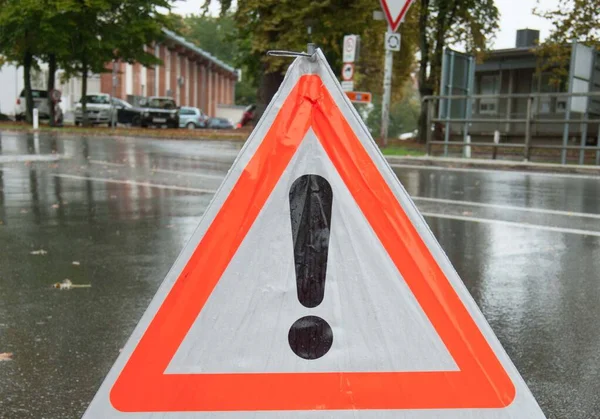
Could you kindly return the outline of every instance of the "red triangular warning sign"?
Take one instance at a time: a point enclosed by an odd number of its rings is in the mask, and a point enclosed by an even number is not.
[[[504,409],[513,405],[528,417],[544,417],[541,412],[465,289],[448,278],[448,269],[442,269],[440,258],[423,239],[424,221],[409,214],[411,201],[382,161],[366,131],[329,70],[320,51],[316,63],[300,58],[250,139],[224,185],[215,198],[205,217],[206,227],[200,227],[197,242],[192,242],[184,251],[136,330],[87,413],[89,417],[112,417],[111,412],[191,412],[260,411],[448,409],[458,413],[462,409]],[[304,372],[168,373],[169,365],[207,303],[284,173],[290,170],[295,155],[309,132],[315,137],[357,206],[455,363],[457,369],[438,371],[328,371]],[[324,193],[330,197],[325,205],[320,195],[316,209],[308,206],[294,215],[296,205],[290,192],[292,222],[302,223],[303,211],[311,211],[324,232],[330,228],[332,190],[323,177],[307,173],[291,186],[305,194]],[[300,301],[306,308],[318,305],[324,289],[320,288],[306,301]],[[316,355],[290,351],[290,355],[312,360],[328,351],[327,346]],[[294,244],[303,237],[294,231]],[[337,202],[333,191],[333,205],[344,205]],[[290,346],[295,338],[290,331]],[[315,252],[312,264],[319,256]]]

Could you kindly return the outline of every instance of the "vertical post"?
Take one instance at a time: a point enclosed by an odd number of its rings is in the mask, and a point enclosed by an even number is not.
[[[576,56],[576,43],[575,40],[572,44],[571,59],[570,64],[569,79],[568,84],[569,86],[568,93],[571,94],[573,93],[574,72]],[[567,164],[567,151],[569,132],[569,122],[564,122],[563,139],[563,148],[561,151],[561,164]],[[573,97],[569,96],[567,101],[567,105],[565,113],[565,121],[570,120],[571,114],[572,101]]]
[[[112,82],[111,105],[111,127],[114,129],[116,126],[116,122],[117,122],[115,117],[116,112],[114,104],[114,99],[116,95],[117,79],[117,67],[116,60],[113,60],[112,75]]]
[[[444,143],[444,156],[447,157],[448,155],[448,145],[450,138],[450,131],[451,125],[450,121],[452,108],[451,103],[453,99],[447,98],[446,105],[446,118]],[[454,86],[453,84],[454,74],[455,56],[454,51],[449,50],[450,58],[450,68],[448,84],[448,91],[447,93],[450,97],[454,92]]]
[[[598,129],[597,144],[595,162],[596,165],[600,165],[600,125],[599,123]]]
[[[585,156],[587,139],[588,127],[588,123],[590,103],[592,98],[590,96],[586,96],[585,101],[586,105],[581,128],[582,133],[581,136],[581,144],[579,160],[579,165],[584,165],[585,161]],[[593,87],[594,74],[596,66],[596,52],[594,49],[593,56],[591,63],[590,76],[590,80],[588,80],[588,92],[592,91]]]
[[[498,145],[500,142],[500,132],[499,130],[495,130],[494,134],[494,138],[493,157],[492,155],[493,160],[497,160]]]
[[[432,143],[431,145],[432,137],[431,122],[433,114],[435,111],[433,99],[429,98],[430,99],[425,99],[428,101],[427,106],[427,112],[426,119],[427,123],[426,142],[426,153],[428,157],[432,154]]]
[[[38,130],[39,128],[39,110],[36,108],[34,108],[33,111],[33,128],[34,130]]]
[[[471,145],[470,147],[471,140],[471,136],[469,135],[467,135],[465,142],[466,143],[463,154],[465,158],[471,158]]]
[[[392,76],[393,68],[393,52],[386,47],[385,56],[384,71],[383,94],[382,112],[381,135],[381,142],[384,147],[388,144],[389,117],[389,113],[391,97]],[[392,33],[388,28],[387,34]]]
[[[531,125],[533,106],[533,96],[529,96],[527,100],[527,113],[526,118],[525,135],[525,139],[524,160],[528,162],[530,158],[531,138]]]
[[[465,110],[466,121],[463,128],[463,139],[465,142],[469,134],[469,129],[471,125],[472,111],[472,99],[471,97],[473,93],[472,90],[474,83],[474,70],[475,62],[474,57],[470,56],[468,60],[468,65],[465,71],[467,71],[466,77],[467,81],[467,86],[466,93],[468,97],[465,102],[466,109]]]

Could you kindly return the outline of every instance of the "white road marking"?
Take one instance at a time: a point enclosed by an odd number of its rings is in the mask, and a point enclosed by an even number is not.
[[[162,189],[183,191],[206,194],[213,194],[217,191],[213,189],[206,189],[183,187],[171,185],[157,184],[146,182],[141,182],[129,180],[123,180],[103,178],[93,177],[62,174],[55,174],[52,176],[61,178],[81,180],[88,180],[98,182],[121,184],[136,186],[141,186]]]
[[[483,203],[470,201],[456,200],[445,199],[413,196],[412,199],[416,201],[430,202],[435,203],[455,205],[461,205],[486,208],[499,209],[514,211],[520,211],[560,216],[585,218],[600,219],[600,214],[586,213],[573,212],[540,208],[523,207],[507,205]]]
[[[596,231],[558,227],[493,219],[456,215],[426,212],[420,212],[424,217],[428,217],[471,222],[489,224],[501,225],[520,228],[524,228],[555,232],[600,237],[600,231]],[[123,184],[134,186],[142,186],[156,188],[160,189],[175,190],[198,193],[215,194],[216,190],[182,187],[171,185],[157,184],[146,182],[140,182],[129,180],[123,180],[93,177],[63,174],[53,174],[54,177],[110,183]],[[453,203],[462,204],[469,201],[462,201],[440,200]],[[582,216],[596,216],[593,214],[582,214]],[[480,206],[486,206],[494,204],[480,204]],[[419,200],[421,198],[413,197],[413,199]],[[525,209],[520,207],[513,207],[519,209]],[[438,200],[432,198],[426,200]],[[475,205],[480,203],[471,203]],[[545,211],[553,211],[551,210],[542,210]]]
[[[225,174],[221,175],[206,174],[187,171],[181,171],[165,169],[151,169],[152,171],[162,173],[174,174],[188,176],[193,177],[197,177],[215,179],[221,180],[225,178]]]
[[[219,175],[199,173],[188,171],[182,171],[166,169],[154,168],[148,169],[153,172],[173,174],[194,177],[214,179],[223,180],[226,174]],[[118,163],[105,161],[95,160],[89,160],[88,163],[97,165],[136,168],[136,166],[132,165],[128,165],[124,163]]]
[[[34,161],[38,162],[43,161],[41,162],[50,161],[56,161],[60,160],[66,156],[57,154],[39,155],[35,155],[0,155],[0,164],[4,163],[25,162]]]
[[[595,231],[548,226],[527,223],[523,223],[508,221],[493,219],[489,219],[465,216],[435,213],[423,212],[421,214],[425,217],[439,218],[444,219],[463,221],[488,224],[494,224],[507,226],[511,227],[532,229],[555,232],[600,237],[600,231]]]
[[[403,168],[434,171],[455,172],[467,172],[492,173],[496,174],[500,173],[524,175],[551,177],[576,178],[581,179],[591,179],[600,180],[600,175],[577,174],[569,173],[556,173],[515,170],[511,169],[506,170],[496,169],[470,168],[461,168],[423,165],[415,165],[399,163],[390,163],[391,168]]]
[[[89,160],[88,163],[92,164],[108,166],[124,167],[127,165],[123,163],[118,163],[105,161],[91,160]],[[136,167],[134,166],[129,166],[132,167]]]

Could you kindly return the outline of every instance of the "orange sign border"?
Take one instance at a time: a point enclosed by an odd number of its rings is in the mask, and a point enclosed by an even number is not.
[[[123,412],[250,411],[339,410],[502,408],[512,404],[516,391],[513,383],[454,289],[318,75],[303,75],[289,94],[272,125],[152,320],[111,389],[110,398],[113,407]],[[456,363],[458,371],[402,372],[167,374],[166,369],[258,215],[311,126],[342,179]]]

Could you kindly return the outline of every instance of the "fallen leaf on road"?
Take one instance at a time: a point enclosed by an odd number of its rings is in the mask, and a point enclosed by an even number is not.
[[[53,209],[57,209],[61,206],[58,204],[53,204],[52,207]]]
[[[472,216],[473,214],[473,213],[469,211],[465,211],[461,214],[464,216]]]
[[[0,362],[3,361],[11,361],[12,359],[13,354],[11,353],[0,353]]]
[[[76,266],[80,266],[80,262],[78,261],[74,261],[73,260],[72,265]]]
[[[66,279],[62,281],[63,282],[53,284],[53,288],[59,289],[62,290],[68,290],[76,288],[91,288],[91,284],[73,284],[71,280],[70,279]]]
[[[41,249],[39,250],[38,250],[30,252],[31,255],[46,255],[48,252],[42,249]]]
[[[23,214],[27,214],[29,211],[25,209],[21,209],[20,213]]]

